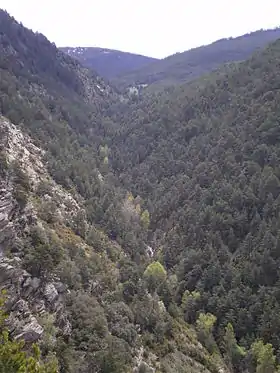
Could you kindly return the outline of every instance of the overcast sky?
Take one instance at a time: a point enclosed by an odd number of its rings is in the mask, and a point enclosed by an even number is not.
[[[50,41],[54,42],[59,46],[95,46],[122,50],[157,57],[163,57],[214,41],[223,37],[236,36],[262,28],[267,29],[280,25],[280,0],[161,0],[44,0],[0,0],[0,8],[5,9],[18,20],[26,26],[47,36]]]

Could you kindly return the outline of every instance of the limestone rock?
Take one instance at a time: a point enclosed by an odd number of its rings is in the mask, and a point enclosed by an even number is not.
[[[42,335],[44,331],[43,327],[40,325],[39,324],[35,317],[31,316],[29,322],[23,325],[22,332],[16,335],[16,339],[23,339],[28,342],[34,342],[38,340]]]
[[[22,130],[0,115],[0,148],[4,149],[8,165],[15,160],[28,177],[30,185],[30,191],[26,205],[21,210],[14,196],[15,180],[10,172],[0,174],[0,290],[5,289],[8,295],[6,304],[9,312],[8,326],[13,336],[17,338],[23,338],[28,341],[33,342],[41,338],[44,331],[40,323],[41,317],[46,313],[51,315],[60,333],[68,336],[71,332],[71,325],[67,317],[64,298],[68,292],[67,287],[58,278],[48,280],[31,276],[23,267],[22,258],[24,254],[24,240],[33,226],[40,226],[44,231],[44,225],[34,197],[39,185],[46,184],[45,193],[43,200],[53,202],[57,215],[61,217],[62,222],[71,223],[81,209],[80,204],[83,202],[77,200],[54,181],[49,174],[46,166],[43,161],[44,151],[35,145],[30,137],[22,132]]]
[[[49,283],[45,285],[44,296],[49,303],[51,304],[57,299],[58,295],[57,289],[55,288],[54,284],[50,283]]]
[[[55,283],[50,282],[46,284],[40,279],[32,276],[26,271],[21,268],[21,260],[17,258],[10,259],[3,256],[0,260],[0,290],[6,289],[8,293],[8,298],[7,305],[9,313],[8,326],[12,334],[16,338],[23,338],[29,342],[34,342],[41,338],[44,331],[38,320],[40,316],[47,312],[51,313],[54,317],[55,323],[60,329],[65,336],[71,334],[71,327],[64,308],[63,296],[68,292],[66,287],[59,286],[59,294],[56,287],[59,282]]]
[[[13,215],[15,211],[16,207],[15,201],[13,199],[11,192],[12,188],[8,181],[0,179],[0,256],[3,255],[4,250],[15,236],[15,232],[14,225],[12,221]]]

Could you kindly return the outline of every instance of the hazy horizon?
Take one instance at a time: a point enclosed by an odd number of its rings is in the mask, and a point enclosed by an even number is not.
[[[235,37],[261,29],[272,29],[279,26],[279,19],[280,3],[276,0],[268,0],[263,4],[258,4],[251,0],[244,1],[238,0],[234,2],[213,0],[211,3],[205,0],[190,1],[176,0],[166,2],[142,0],[141,5],[134,5],[128,0],[120,0],[116,1],[102,0],[98,1],[82,0],[78,2],[71,2],[49,0],[46,7],[42,1],[28,0],[0,0],[0,8],[7,10],[11,16],[28,28],[42,33],[59,47],[96,47],[112,49],[154,57],[161,58],[196,47],[211,43],[222,38]]]

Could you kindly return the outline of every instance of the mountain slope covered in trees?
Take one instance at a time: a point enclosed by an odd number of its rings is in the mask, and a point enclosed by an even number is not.
[[[204,74],[214,70],[221,65],[230,62],[246,60],[255,51],[260,48],[264,48],[267,44],[280,38],[280,28],[269,30],[261,30],[235,38],[223,39],[217,41],[209,45],[203,46],[170,56],[166,58],[152,63],[142,68],[122,75],[115,79],[114,83],[125,88],[145,84],[149,85],[152,90],[157,90],[166,86],[170,86],[192,80]]]
[[[63,51],[63,52],[68,54],[68,55],[77,59],[85,66],[97,72],[101,76],[105,78],[110,79],[114,78],[121,74],[126,74],[131,71],[142,68],[147,65],[153,62],[157,61],[157,59],[136,54],[103,48],[91,47],[79,47],[75,48],[71,47],[64,47],[59,49]]]
[[[170,88],[160,94],[143,97],[117,110],[111,109],[114,120],[122,123],[122,127],[113,138],[108,139],[108,146],[112,155],[112,164],[126,188],[130,189],[134,195],[141,194],[151,214],[150,235],[153,239],[159,256],[168,270],[177,276],[178,282],[175,293],[165,293],[166,304],[184,305],[184,314],[186,322],[195,323],[201,310],[217,316],[213,335],[223,351],[224,327],[230,322],[236,334],[237,340],[245,350],[255,341],[259,339],[272,344],[279,360],[280,354],[280,300],[279,296],[280,266],[279,248],[280,236],[280,172],[279,102],[280,98],[280,41],[276,41],[263,51],[257,53],[247,61],[228,65],[192,83]],[[229,359],[229,364],[237,371],[245,371],[250,354]],[[272,355],[269,351],[271,367],[259,371],[275,371]]]
[[[41,353],[40,363],[51,361],[52,369],[65,373],[87,372],[114,373],[142,372],[172,373],[233,373],[277,373],[280,360],[280,298],[279,294],[280,186],[279,106],[280,94],[280,41],[275,42],[245,62],[228,64],[188,84],[172,86],[155,94],[129,98],[118,94],[97,75],[60,51],[43,36],[26,29],[5,12],[0,11],[0,287],[7,290],[5,308],[9,330],[0,321],[0,355],[8,373],[12,362],[10,348],[20,348],[9,339],[25,338],[27,354],[33,341],[39,342]]]
[[[0,369],[3,373],[22,372],[28,362],[32,365],[28,371],[57,371],[67,373],[99,372],[104,373],[182,372],[229,373],[220,350],[210,351],[198,340],[200,334],[212,339],[213,319],[202,312],[197,326],[191,326],[184,321],[181,308],[173,304],[173,312],[165,301],[164,294],[176,288],[177,278],[168,273],[149,245],[150,215],[141,196],[134,196],[119,183],[111,168],[111,154],[106,141],[120,129],[120,125],[111,118],[111,108],[123,101],[102,79],[59,50],[42,35],[33,33],[18,23],[4,11],[0,11],[0,253],[0,290],[6,289],[4,310],[9,316],[6,324],[2,323],[2,295],[0,302]],[[41,350],[41,358],[37,349],[35,358],[26,360],[33,342],[37,342]],[[25,344],[17,343],[14,339],[25,339]]]

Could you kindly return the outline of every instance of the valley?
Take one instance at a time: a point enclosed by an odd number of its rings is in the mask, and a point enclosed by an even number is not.
[[[59,49],[42,35],[26,28],[5,11],[0,10],[0,289],[4,291],[0,303],[0,372],[81,373],[93,372],[100,373],[275,373],[279,371],[280,355],[279,327],[280,237],[280,139],[279,135],[280,53],[279,29],[255,32],[238,38],[227,39],[160,60],[113,51],[104,56],[103,48]],[[147,84],[135,95],[127,93],[127,88]],[[38,354],[32,352],[32,342],[36,344]]]

